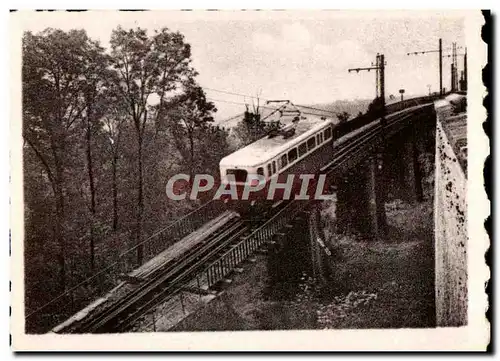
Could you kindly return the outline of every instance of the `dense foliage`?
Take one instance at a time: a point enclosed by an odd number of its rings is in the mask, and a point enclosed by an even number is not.
[[[217,166],[221,157],[228,153],[227,132],[212,125],[215,105],[207,101],[202,88],[196,83],[196,72],[191,65],[191,49],[182,34],[163,28],[150,35],[142,28],[126,30],[119,27],[111,33],[110,49],[106,49],[81,30],[64,31],[55,29],[47,29],[37,34],[26,32],[23,38],[23,154],[24,160],[26,313],[30,314],[50,300],[107,266],[115,255],[139,243],[154,231],[196,206],[193,202],[170,201],[164,193],[169,176],[179,172],[190,173],[200,171],[217,175]],[[138,246],[129,261],[135,265],[143,261],[143,246]],[[96,290],[90,288],[81,296],[89,301],[95,296]],[[58,320],[44,320],[45,326]]]

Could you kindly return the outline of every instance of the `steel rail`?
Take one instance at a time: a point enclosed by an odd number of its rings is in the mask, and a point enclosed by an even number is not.
[[[134,322],[144,314],[145,314],[169,297],[177,294],[183,288],[185,283],[193,279],[195,275],[199,273],[199,269],[216,254],[226,247],[232,242],[246,232],[248,228],[247,228],[242,221],[239,225],[241,227],[231,230],[226,237],[221,238],[221,243],[216,246],[211,248],[206,255],[201,256],[201,258],[191,265],[187,265],[188,269],[180,274],[172,280],[169,280],[169,284],[158,292],[154,292],[160,285],[164,284],[166,281],[161,281],[157,282],[157,287],[151,288],[150,292],[153,292],[152,298],[148,299],[145,303],[141,303],[133,312],[128,314],[124,319],[118,321],[112,328],[114,330],[121,330],[126,329]],[[143,297],[137,301],[142,301]]]
[[[170,288],[162,289],[159,293],[155,294],[153,298],[143,305],[133,314],[128,316],[126,320],[121,321],[117,324],[116,329],[125,329],[144,314],[148,313],[160,303],[171,297],[173,297],[183,289],[185,283],[193,279],[203,273],[200,269],[207,263],[213,262],[214,259],[220,259],[221,255],[225,253],[227,248],[232,246],[235,240],[239,240],[249,229],[246,225],[246,220],[240,220],[246,226],[242,228],[237,232],[225,232],[224,234],[228,233],[228,238],[213,248],[195,265],[191,268],[191,272],[187,273],[184,278],[179,278],[173,286],[174,281],[171,282]],[[272,211],[277,213],[282,210],[278,207]]]
[[[215,284],[219,280],[232,271],[232,269],[242,262],[257,250],[276,233],[299,212],[305,208],[308,202],[288,202],[285,207],[271,217],[262,225],[255,230],[249,235],[235,244],[216,260],[204,269],[203,273],[206,273],[209,285]]]
[[[220,238],[223,239],[224,235],[228,234],[227,239],[223,240],[215,247],[211,248],[209,252],[205,255],[194,265],[190,268],[190,272],[186,272],[185,278],[179,278],[173,286],[174,281],[171,281],[170,288],[164,289],[157,293],[153,298],[143,305],[133,314],[128,316],[126,320],[120,321],[116,327],[116,329],[125,329],[144,314],[151,311],[153,309],[160,303],[171,297],[175,296],[180,291],[181,291],[185,283],[188,282],[201,274],[200,270],[204,264],[212,262],[214,259],[220,259],[222,252],[223,254],[228,247],[231,247],[235,240],[239,240],[249,229],[247,220],[241,220],[241,222],[244,226],[238,232],[230,231],[225,232]],[[279,213],[284,205],[272,210],[273,213]]]

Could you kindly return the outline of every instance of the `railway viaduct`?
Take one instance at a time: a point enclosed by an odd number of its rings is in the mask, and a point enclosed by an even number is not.
[[[434,188],[436,321],[438,326],[464,325],[467,317],[467,265],[466,258],[467,236],[466,203],[466,132],[465,95],[451,94],[437,99],[409,99],[396,105],[394,114],[387,114],[383,123],[374,130],[360,134],[341,149],[333,150],[331,162],[323,167],[330,191],[336,194],[335,215],[339,234],[351,228],[364,235],[367,241],[383,241],[387,230],[385,208],[388,197],[397,197],[414,204],[424,200],[426,187]],[[141,269],[133,271],[128,268],[130,254],[124,255],[108,269],[108,273],[121,274],[121,284],[110,292],[54,328],[51,332],[108,332],[115,329],[114,307],[122,313],[138,313],[141,308],[130,309],[132,302],[139,302],[140,298],[154,299],[152,288],[165,287],[172,290],[172,297],[181,294],[184,290],[210,296],[210,289],[239,269],[239,265],[263,247],[269,251],[270,257],[280,256],[290,242],[295,242],[295,247],[301,247],[308,258],[315,276],[322,277],[325,269],[323,263],[330,251],[321,228],[321,201],[296,201],[286,203],[268,218],[252,228],[231,223],[228,229],[222,227],[209,237],[220,237],[230,230],[238,236],[224,242],[220,249],[191,257],[193,263],[177,267],[174,262],[187,261],[188,256],[165,260],[171,250],[199,229],[215,229],[218,223],[210,223],[225,211],[218,203],[210,202],[174,224],[159,231],[145,243],[145,258],[150,260]],[[421,159],[426,154],[435,157],[434,183],[429,183],[426,178],[428,171]],[[128,291],[113,298],[112,293],[119,287]],[[68,299],[61,298],[53,307],[67,303]],[[186,248],[183,252],[189,256],[190,250]],[[75,302],[75,295],[71,294],[71,301]],[[204,263],[194,263],[203,258]],[[124,300],[130,300],[129,306]]]
[[[387,232],[386,211],[385,207],[388,197],[402,199],[411,204],[422,202],[426,193],[428,198],[434,198],[435,297],[436,307],[436,324],[441,327],[466,325],[467,319],[467,189],[467,134],[466,95],[452,94],[436,101],[423,111],[415,111],[401,129],[388,133],[382,145],[367,148],[357,156],[352,157],[344,167],[340,167],[331,181],[331,189],[336,195],[335,213],[337,232],[342,233],[350,228],[362,233],[367,240],[384,242]],[[316,202],[298,217],[299,223],[304,217],[308,220],[309,248],[312,270],[316,277],[322,277],[324,270],[323,261],[329,253],[325,238],[321,231],[321,206]],[[425,167],[425,156],[430,154],[435,157],[434,175],[430,177]],[[434,178],[433,184],[429,184],[429,178]],[[292,232],[283,238],[290,239]],[[424,192],[424,188],[434,187]]]

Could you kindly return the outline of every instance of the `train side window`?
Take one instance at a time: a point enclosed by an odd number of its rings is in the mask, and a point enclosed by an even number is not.
[[[267,171],[269,178],[272,174],[272,172],[271,163],[268,163],[267,166]]]
[[[316,136],[316,141],[318,145],[321,144],[320,137],[320,136],[318,133]]]
[[[322,142],[323,144],[324,140],[323,133],[320,133],[321,144]]]
[[[260,175],[264,176],[262,175],[264,175],[264,171],[263,167],[259,167],[257,170],[257,174]]]
[[[297,148],[292,148],[288,153],[288,161],[291,163],[296,160],[298,156],[297,153]]]
[[[273,161],[272,164],[272,174],[275,174],[276,172],[276,161]]]
[[[287,159],[287,154],[283,154],[280,159],[280,168],[283,168],[288,164]]]
[[[298,148],[299,155],[300,157],[307,153],[307,146],[306,142],[302,143],[301,143]]]
[[[315,148],[316,144],[316,139],[317,138],[313,137],[309,139],[308,140],[307,142],[308,150],[311,150]]]
[[[325,140],[330,138],[331,136],[331,128],[327,128],[324,132],[324,136]]]

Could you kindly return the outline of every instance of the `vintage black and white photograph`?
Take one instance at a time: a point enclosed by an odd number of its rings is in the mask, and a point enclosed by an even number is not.
[[[11,118],[12,210],[16,223],[11,224],[12,340],[14,349],[76,349],[125,350],[129,348],[182,349],[344,349],[383,348],[484,350],[489,341],[489,325],[485,317],[488,303],[484,288],[489,272],[483,256],[490,242],[482,224],[489,213],[482,169],[490,145],[481,127],[487,113],[481,104],[486,91],[480,77],[489,51],[480,36],[484,18],[479,10],[385,10],[248,10],[63,11],[11,12],[12,97],[15,111]],[[77,346],[78,335],[88,336]]]

